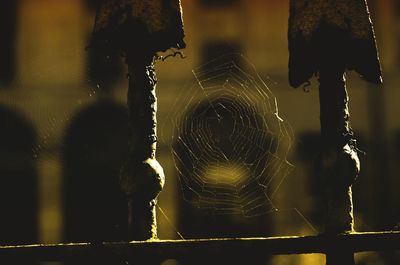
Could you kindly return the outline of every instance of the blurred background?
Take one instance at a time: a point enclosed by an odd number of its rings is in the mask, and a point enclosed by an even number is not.
[[[156,64],[158,79],[157,85],[159,133],[162,137],[158,144],[157,156],[164,168],[167,178],[166,185],[159,198],[158,219],[159,238],[166,239],[223,236],[272,236],[317,234],[321,229],[323,207],[315,166],[319,148],[319,110],[317,81],[313,78],[307,92],[289,87],[287,79],[288,48],[287,43],[288,0],[182,0],[187,48],[183,51],[186,58],[173,57]],[[0,173],[0,244],[77,242],[122,239],[125,227],[125,199],[118,188],[118,171],[126,156],[127,123],[126,97],[127,89],[126,68],[121,57],[104,58],[87,48],[93,27],[97,0],[2,0],[0,4]],[[184,201],[171,149],[175,125],[169,121],[172,114],[186,115],[179,106],[179,93],[194,81],[192,69],[221,55],[233,52],[242,54],[251,62],[276,98],[280,115],[293,128],[292,146],[286,158],[294,167],[284,180],[275,199],[276,211],[252,218],[232,214],[209,216]],[[348,73],[348,86],[352,126],[357,136],[359,146],[366,154],[360,155],[362,170],[353,190],[356,231],[396,230],[400,229],[400,89],[400,0],[374,0],[368,1],[374,24],[383,71],[384,84],[380,86],[371,85],[363,81],[354,73]],[[400,256],[398,252],[356,254],[358,264],[399,264]],[[269,264],[322,264],[325,257],[321,255],[276,256],[269,259]],[[237,168],[223,168],[220,174],[235,174]]]

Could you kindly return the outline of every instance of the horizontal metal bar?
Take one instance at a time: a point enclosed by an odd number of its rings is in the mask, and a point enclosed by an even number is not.
[[[167,259],[177,259],[200,258],[225,255],[233,256],[253,255],[257,256],[264,255],[327,253],[334,251],[348,251],[353,252],[395,250],[400,250],[400,231],[388,231],[384,232],[377,232],[357,233],[338,235],[327,235],[259,238],[226,238],[179,240],[163,240],[120,242],[52,244],[27,245],[13,246],[0,246],[0,263],[4,260],[16,260],[20,259],[42,261],[87,260],[101,260],[110,259],[129,260],[141,258],[162,260]]]

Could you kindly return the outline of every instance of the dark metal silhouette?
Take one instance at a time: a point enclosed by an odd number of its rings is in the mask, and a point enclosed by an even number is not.
[[[142,1],[138,0],[105,0],[100,5],[96,17],[91,47],[102,47],[111,54],[124,54],[128,66],[129,78],[128,100],[130,132],[129,141],[129,158],[121,170],[120,179],[122,188],[128,198],[128,221],[129,233],[128,240],[145,240],[157,238],[155,212],[156,199],[164,184],[164,174],[161,166],[156,159],[156,117],[157,103],[155,91],[156,79],[154,64],[154,59],[157,52],[165,51],[171,48],[181,49],[185,47],[183,40],[183,27],[181,15],[180,0],[169,0],[165,1],[157,0]]]
[[[38,242],[38,181],[37,162],[32,151],[36,143],[36,134],[34,129],[30,122],[20,114],[7,107],[0,105],[0,122],[2,126],[0,133],[0,177],[1,181],[0,186],[0,245],[32,244]],[[0,263],[14,265],[20,265],[24,264],[29,265],[38,264],[28,259],[23,262],[14,260],[2,261]]]
[[[352,185],[360,171],[360,164],[357,153],[357,147],[349,121],[348,97],[345,84],[345,70],[355,70],[367,81],[375,83],[382,83],[381,72],[374,35],[372,23],[370,19],[366,1],[362,0],[352,1],[341,0],[337,1],[327,0],[322,1],[316,0],[307,1],[303,0],[292,0],[290,6],[289,29],[288,35],[290,56],[289,61],[289,81],[292,86],[297,87],[309,80],[313,75],[317,75],[320,85],[320,113],[322,142],[321,153],[319,160],[321,176],[323,178],[326,201],[325,234],[331,234],[350,233],[354,231],[352,196]],[[354,264],[353,253],[348,252],[333,251],[327,254],[327,264]]]

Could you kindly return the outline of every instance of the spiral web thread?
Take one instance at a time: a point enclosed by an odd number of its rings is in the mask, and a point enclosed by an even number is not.
[[[213,60],[193,70],[195,80],[190,87],[185,87],[177,97],[175,105],[172,107],[168,122],[174,126],[174,133],[168,142],[172,143],[171,150],[184,200],[201,209],[213,214],[229,214],[250,217],[257,216],[278,210],[274,200],[281,185],[293,168],[287,159],[293,136],[290,126],[279,116],[277,102],[275,97],[257,73],[254,67],[240,54],[228,54]]]

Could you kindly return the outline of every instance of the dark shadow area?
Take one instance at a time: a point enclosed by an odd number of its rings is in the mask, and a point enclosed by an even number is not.
[[[95,12],[98,6],[102,0],[85,0],[85,4],[86,8],[90,10],[91,11]]]
[[[64,241],[71,242],[121,241],[126,233],[127,211],[126,200],[119,186],[119,174],[120,168],[127,155],[128,130],[127,125],[127,112],[126,108],[110,101],[101,101],[82,110],[73,120],[67,130],[62,152],[63,157],[64,199],[64,211],[65,215],[64,226]]]
[[[296,147],[295,154],[296,158],[294,164],[303,169],[303,174],[302,178],[306,183],[307,198],[303,198],[313,204],[307,207],[311,210],[306,213],[307,217],[312,224],[317,228],[318,232],[322,232],[324,220],[323,218],[325,205],[323,198],[324,195],[322,187],[324,182],[318,176],[318,164],[319,154],[321,150],[321,138],[319,132],[309,132],[298,136],[298,143]],[[302,210],[302,204],[297,206]],[[301,204],[303,202],[297,202]]]
[[[16,46],[16,39],[17,17],[17,7],[20,1],[16,0],[2,0],[0,3],[0,85],[9,85],[13,81],[15,74],[16,64],[15,66],[16,52],[15,53]]]
[[[393,197],[393,219],[395,226],[394,228],[397,230],[400,230],[400,192],[398,192],[398,188],[400,185],[400,177],[399,179],[400,173],[400,131],[396,131],[398,132],[395,135],[393,153],[393,162],[395,166],[394,169],[395,174],[392,174],[392,178],[393,178],[392,182],[391,193]],[[400,7],[400,2],[399,5]]]
[[[32,150],[35,144],[36,137],[34,129],[30,123],[22,116],[7,108],[0,106],[0,123],[2,126],[0,132],[0,176],[1,180],[0,185],[0,245],[7,245],[30,244],[38,242],[38,190],[36,161],[33,156]],[[32,262],[19,263],[10,261],[8,264],[33,264]]]
[[[107,53],[100,47],[96,47],[94,46],[87,49],[87,74],[89,81],[92,85],[96,85],[104,93],[110,92],[112,85],[116,83],[123,75],[123,69],[122,56],[112,55],[104,55]]]
[[[112,87],[119,79],[123,77],[124,67],[122,60],[122,56],[108,53],[104,47],[96,45],[91,45],[91,41],[92,35],[90,35],[88,41],[89,45],[87,49],[86,57],[87,70],[86,74],[89,81],[92,85],[99,85],[99,89],[106,93],[111,91]],[[102,0],[86,0],[85,4],[87,11],[94,14],[96,11],[101,1]]]
[[[204,43],[201,49],[201,54],[202,64],[207,64],[212,63],[212,61],[221,57],[224,57],[224,60],[228,61],[227,59],[232,58],[230,59],[241,66],[241,60],[240,56],[243,52],[243,47],[239,43],[232,41],[226,41],[222,40],[220,41],[211,41]]]
[[[211,8],[220,8],[229,7],[237,4],[241,1],[239,0],[200,0],[200,2],[203,6]]]

